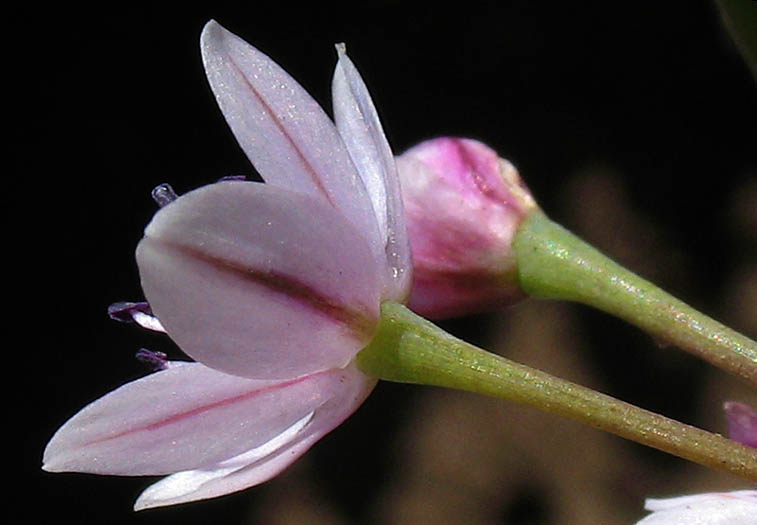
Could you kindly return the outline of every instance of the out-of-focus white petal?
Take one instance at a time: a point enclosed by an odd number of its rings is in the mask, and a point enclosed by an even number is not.
[[[749,490],[723,493],[710,493],[663,499],[646,499],[645,509],[654,512],[640,521],[636,525],[757,525],[757,491]]]
[[[210,20],[201,34],[201,51],[208,79],[217,101],[239,144],[265,181],[270,184],[324,198],[348,217],[377,250],[379,241],[377,225],[369,203],[370,199],[360,178],[333,123],[318,104],[301,86],[270,58],[215,22]]]
[[[369,380],[356,372],[336,369],[284,381],[253,380],[224,374],[197,363],[187,363],[180,366],[173,366],[122,386],[84,408],[59,429],[45,449],[43,469],[50,471],[71,471],[123,475],[160,475],[182,471],[237,467],[233,462],[223,464],[229,459],[266,444],[312,413],[327,412],[334,399],[355,398],[355,390],[361,390]],[[304,428],[316,426],[316,416]],[[256,459],[248,456],[248,462]]]
[[[172,339],[189,355],[206,365],[231,374],[264,379],[287,378],[345,365],[369,341],[379,317],[380,270],[364,239],[344,217],[320,199],[261,183],[230,181],[206,186],[188,193],[161,209],[147,228],[136,253],[144,292],[151,306]]]
[[[264,482],[277,475],[302,455],[317,441],[347,418],[364,400],[376,384],[375,380],[364,375],[352,364],[345,369],[328,372],[338,379],[342,389],[313,413],[298,421],[268,442],[254,449],[205,469],[179,472],[168,477],[151,486],[142,493],[135,504],[135,510],[182,503],[215,497],[244,489]]]
[[[407,298],[411,279],[411,263],[398,176],[392,152],[385,135],[376,110],[366,86],[354,65],[347,55],[343,43],[337,46],[339,57],[332,84],[333,104],[336,126],[370,195],[378,223],[388,266],[388,280],[383,299],[403,302]]]

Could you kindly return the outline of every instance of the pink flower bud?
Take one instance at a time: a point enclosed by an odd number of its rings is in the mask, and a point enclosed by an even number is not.
[[[511,246],[520,224],[537,206],[514,166],[483,143],[471,139],[444,137],[426,141],[412,148],[397,158],[408,231],[413,259],[414,277],[410,305],[418,314],[436,319],[483,311],[507,305],[524,296],[516,281],[514,256]]]
[[[732,401],[728,401],[724,405],[727,421],[729,438],[751,447],[757,448],[757,413],[748,405],[743,403]]]

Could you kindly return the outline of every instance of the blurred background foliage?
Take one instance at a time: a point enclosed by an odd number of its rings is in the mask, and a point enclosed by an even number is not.
[[[754,1],[734,0],[717,0],[724,25],[728,30],[733,40],[753,74],[757,79],[757,28],[757,5]]]
[[[363,407],[282,476],[263,486],[212,501],[132,514],[132,501],[151,480],[43,473],[39,468],[42,449],[53,432],[85,403],[146,372],[132,356],[140,346],[183,357],[168,339],[108,320],[104,310],[111,301],[141,299],[133,250],[155,208],[148,194],[157,183],[170,182],[181,193],[225,175],[253,173],[216,108],[202,71],[197,42],[203,23],[212,17],[275,58],[328,109],[335,42],[344,41],[372,91],[391,142],[397,153],[428,137],[449,134],[480,138],[515,163],[546,212],[614,258],[700,309],[754,338],[757,334],[757,181],[754,80],[725,29],[716,4],[705,1],[614,3],[465,2],[446,6],[386,0],[356,4],[318,3],[305,8],[280,3],[229,8],[149,7],[132,3],[101,9],[26,10],[13,18],[8,107],[18,120],[13,126],[15,175],[7,181],[8,240],[11,278],[22,283],[25,294],[11,300],[18,315],[10,326],[24,335],[23,347],[10,349],[12,376],[20,369],[22,389],[13,393],[11,416],[22,430],[18,486],[37,501],[23,510],[26,522],[135,523],[242,523],[627,524],[643,515],[643,498],[743,487],[747,484],[573,423],[508,403],[440,389],[381,383]],[[723,433],[722,402],[731,398],[757,404],[754,390],[674,348],[662,348],[627,324],[584,307],[530,300],[505,311],[442,323],[445,328],[475,344],[685,422]]]

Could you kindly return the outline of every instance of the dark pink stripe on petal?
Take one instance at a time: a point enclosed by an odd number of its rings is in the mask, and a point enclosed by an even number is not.
[[[157,422],[141,426],[136,426],[112,435],[81,443],[78,447],[81,448],[121,438],[128,435],[146,431],[153,431],[199,415],[216,409],[229,406],[239,402],[250,400],[260,396],[304,382],[312,379],[329,371],[322,372],[285,381],[255,389],[240,395],[220,400],[215,402],[197,406],[190,410],[176,413]]]
[[[171,338],[189,355],[208,366],[235,375],[254,378],[289,378],[344,365],[368,342],[377,321],[381,290],[377,264],[359,231],[323,199],[264,184],[243,182],[220,182],[189,192],[156,214],[138,248],[137,255],[144,294]]]
[[[170,244],[163,242],[162,247],[174,250],[211,266],[219,272],[229,274],[243,281],[262,286],[273,292],[280,294],[306,308],[319,313],[331,321],[341,324],[348,331],[352,332],[359,339],[367,339],[375,332],[376,318],[370,314],[371,309],[367,306],[354,304],[348,305],[327,296],[322,292],[294,277],[272,269],[262,270],[239,264],[233,261],[219,258],[205,252],[186,246],[175,244]]]
[[[120,387],[84,408],[61,427],[45,449],[43,461],[45,470],[56,472],[69,471],[124,475],[158,475],[193,469],[203,469],[263,445],[328,402],[345,386],[342,382],[344,371],[336,369],[283,380],[253,380],[222,373],[197,363],[172,364],[168,369],[149,375]]]

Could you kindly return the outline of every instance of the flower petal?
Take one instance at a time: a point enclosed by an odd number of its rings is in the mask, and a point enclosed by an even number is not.
[[[757,514],[757,491],[746,490],[722,493],[710,493],[663,499],[646,499],[645,509],[655,512],[636,523],[638,525],[743,525],[754,525]]]
[[[231,181],[217,183],[189,192],[157,212],[138,247],[137,257],[143,288],[149,304],[173,340],[188,354],[205,365],[231,374],[264,379],[287,378],[345,365],[370,340],[378,319],[380,280],[377,264],[363,238],[345,218],[321,200],[261,183]]]
[[[238,142],[259,173],[267,183],[292,190],[322,197],[338,209],[364,234],[376,250],[379,246],[378,229],[365,188],[333,123],[318,104],[301,86],[270,58],[215,22],[210,20],[201,34],[201,50],[208,80],[223,113]]]
[[[230,493],[252,486],[247,484],[241,485],[228,483],[239,476],[233,476],[254,460],[239,464],[248,456],[258,456],[261,449],[274,449],[265,456],[270,456],[266,464],[276,464],[282,456],[282,446],[286,452],[293,447],[286,446],[309,421],[312,417],[312,412],[268,442],[252,450],[203,470],[188,470],[175,473],[150,486],[139,496],[134,506],[135,511],[205,499]],[[274,476],[299,457],[299,452],[281,468],[276,470],[268,479]],[[284,459],[289,459],[290,454],[283,454]],[[310,440],[306,440],[308,446],[312,444]]]
[[[411,279],[411,267],[410,252],[404,218],[399,180],[392,152],[385,135],[375,107],[366,86],[354,65],[347,55],[344,44],[336,46],[339,56],[332,84],[334,114],[336,126],[369,193],[377,219],[389,270],[388,280],[383,299],[403,302],[407,298]]]
[[[268,442],[261,446],[209,468],[176,473],[151,486],[142,493],[135,504],[135,510],[181,503],[220,496],[262,483],[276,476],[308,450],[315,442],[342,422],[361,404],[377,382],[360,373],[353,364],[343,370],[331,372],[338,378],[342,389],[313,413],[298,421]]]
[[[336,369],[284,381],[261,381],[226,375],[195,362],[168,368],[122,386],[84,408],[59,429],[46,448],[44,455],[44,469],[50,471],[71,471],[123,475],[158,475],[181,471],[234,466],[226,461],[268,443],[311,414],[317,414],[334,399],[357,399],[356,389],[363,397],[370,391],[362,392],[371,381],[354,371]],[[320,428],[310,420],[303,428]],[[357,401],[350,406],[353,411],[358,405]]]

